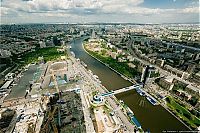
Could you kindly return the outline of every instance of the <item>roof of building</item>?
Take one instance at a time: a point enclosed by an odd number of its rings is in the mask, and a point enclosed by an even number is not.
[[[1,88],[2,89],[7,89],[13,81],[14,80],[10,80],[6,82]]]
[[[194,90],[196,92],[200,93],[200,89],[189,84],[187,87],[188,88]]]
[[[165,80],[168,82],[172,83],[174,78],[172,76],[168,76],[164,78],[166,79]]]
[[[195,74],[200,77],[200,70],[198,73]]]

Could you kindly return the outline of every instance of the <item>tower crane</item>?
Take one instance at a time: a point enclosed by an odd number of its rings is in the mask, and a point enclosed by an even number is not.
[[[58,113],[58,122],[59,128],[61,126],[60,113],[60,112],[61,104],[60,106],[61,102],[60,103],[61,99],[61,92],[59,90],[58,84],[56,78],[56,77],[53,70],[51,68],[50,70],[54,83],[54,85],[59,96],[59,100],[60,104],[59,102]]]
[[[54,107],[53,111],[49,113],[47,122],[45,124],[43,128],[41,129],[42,133],[44,133],[42,132],[48,133],[49,127],[49,125],[50,123],[53,129],[54,133],[58,133],[58,130],[55,123],[54,119],[54,115],[57,109],[58,109],[58,123],[59,127],[61,126],[60,115],[60,109],[61,107],[60,102],[58,106],[54,106]],[[58,85],[55,74],[54,75],[54,70],[50,69],[51,76],[53,80],[55,88],[59,96],[59,102],[61,99],[61,93],[60,93]]]

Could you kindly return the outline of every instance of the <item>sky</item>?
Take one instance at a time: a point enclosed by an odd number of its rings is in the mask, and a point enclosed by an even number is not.
[[[15,24],[24,23],[89,23],[93,22],[116,23],[163,23],[194,23],[199,22],[199,11],[200,13],[199,4],[199,0],[1,0],[0,11],[0,24],[8,24],[17,23]]]

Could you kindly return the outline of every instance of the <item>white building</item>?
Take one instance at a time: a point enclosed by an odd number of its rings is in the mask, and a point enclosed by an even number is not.
[[[65,45],[65,41],[61,41],[61,45]]]
[[[0,49],[0,57],[4,57],[2,58],[6,57],[10,57],[11,56],[11,52],[7,50]]]
[[[70,33],[74,33],[75,29],[74,31],[74,28],[71,28],[70,31]]]
[[[84,35],[84,31],[80,31],[80,36]]]
[[[91,36],[93,39],[96,38],[96,34],[94,30],[92,32],[92,36]]]
[[[41,41],[39,42],[40,48],[45,48],[46,46],[45,42]]]
[[[127,59],[130,61],[134,61],[134,57],[132,55],[128,55],[130,56],[127,56]]]

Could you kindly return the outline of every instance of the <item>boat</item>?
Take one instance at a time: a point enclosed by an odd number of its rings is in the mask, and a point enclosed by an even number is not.
[[[124,104],[124,101],[123,100],[119,100],[120,103],[123,104]]]
[[[81,63],[84,67],[88,67],[87,66],[82,60]]]
[[[142,90],[137,87],[136,89],[137,93],[138,93],[142,96],[145,96],[145,91]]]
[[[149,102],[153,105],[157,105],[157,101],[153,98],[149,96],[146,97]]]
[[[133,111],[128,107],[126,108],[128,112],[128,114],[134,115]]]
[[[71,53],[74,58],[75,56],[75,54],[72,50]]]
[[[141,91],[140,93],[139,91],[140,96],[145,96],[145,92]]]
[[[142,129],[141,125],[134,115],[134,114],[130,108],[128,107],[127,106],[128,113],[127,113],[131,120],[131,122],[135,124],[137,128]]]
[[[137,127],[137,128],[141,129],[142,128],[140,123],[138,121],[135,116],[131,116],[131,120]]]
[[[98,79],[100,78],[96,75],[94,75],[92,76],[96,79]]]

